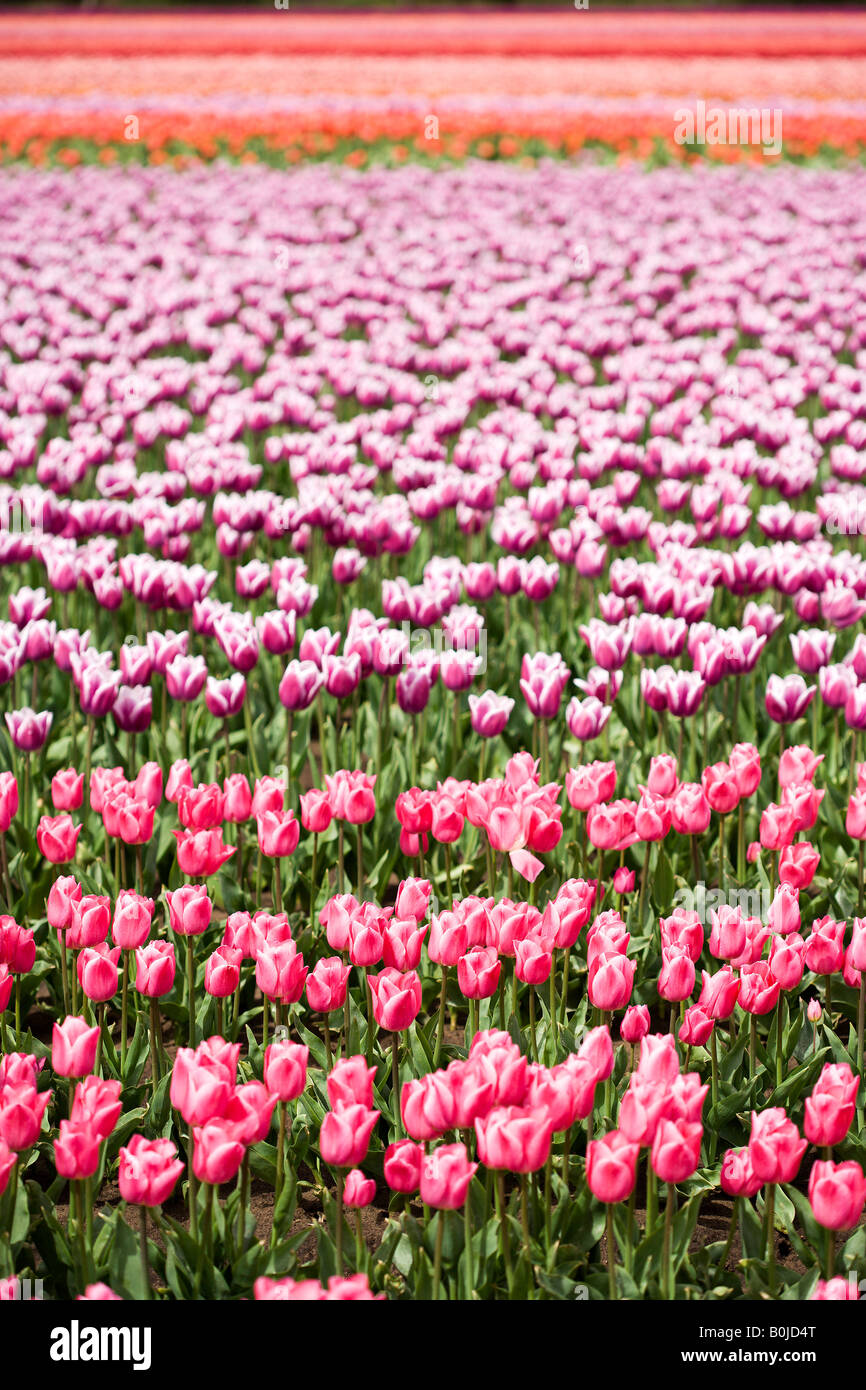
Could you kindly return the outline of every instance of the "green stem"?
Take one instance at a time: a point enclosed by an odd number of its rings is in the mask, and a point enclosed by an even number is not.
[[[730,1252],[737,1224],[739,1212],[739,1198],[734,1197],[726,1242],[715,1272],[715,1279],[718,1280],[724,1272]]]
[[[625,1266],[627,1273],[631,1276],[633,1268],[634,1230],[636,1197],[636,1184],[632,1189],[628,1202],[625,1259]]]
[[[140,1224],[140,1256],[144,1293],[143,1297],[146,1302],[152,1298],[151,1292],[147,1236],[147,1206],[141,1205],[139,1214]]]
[[[658,1205],[657,1200],[657,1179],[651,1161],[651,1155],[648,1150],[647,1157],[647,1180],[646,1235],[650,1236],[654,1233],[656,1225]]]
[[[505,1197],[505,1181],[504,1170],[496,1170],[496,1183],[498,1214],[501,1233],[501,1249],[506,1271],[506,1276],[509,1293],[511,1292],[513,1277],[510,1242]]]
[[[667,1183],[667,1198],[665,1214],[663,1267],[665,1284],[665,1298],[673,1301],[675,1294],[673,1271],[671,1256],[671,1233],[675,1207],[675,1186],[671,1183]]]
[[[291,786],[292,748],[293,724],[293,715],[291,711],[287,711],[287,724],[286,747],[287,768],[286,775],[287,780],[286,801],[286,805],[287,809],[292,809]]]
[[[193,937],[188,936],[186,943],[188,999],[189,1017],[189,1046],[194,1049],[196,1045],[195,985],[195,978]]]
[[[719,1078],[716,1028],[715,1021],[710,1036],[711,1071],[711,1104],[714,1114],[710,1139],[710,1160],[711,1164],[715,1162],[718,1138],[715,1116],[718,1103],[718,1084]]]
[[[399,1058],[399,1033],[395,1030],[392,1034],[392,1098],[395,1128],[398,1140],[403,1137],[402,1122],[400,1103]]]
[[[440,1301],[441,1272],[444,1230],[445,1212],[441,1210],[437,1214],[437,1229],[435,1245],[432,1301]]]
[[[99,1007],[97,1012],[98,1036],[97,1047],[94,1065],[94,1075],[101,1078],[101,1065],[103,1049],[103,1042],[105,1027],[105,1022],[106,1004],[102,1003]]]
[[[613,1204],[607,1202],[606,1209],[607,1264],[608,1268],[609,1299],[614,1302],[617,1298],[616,1265],[616,1252],[614,1231]]]
[[[336,1203],[336,1251],[335,1258],[337,1275],[342,1275],[343,1271],[343,1203],[344,1173],[343,1169],[337,1169]]]
[[[75,1191],[75,1203],[77,1208],[76,1225],[76,1231],[81,1267],[82,1289],[88,1283],[88,1264],[85,1235],[85,1211],[84,1182],[77,1179],[74,1183]]]
[[[60,940],[59,940],[64,1008],[67,1016],[69,1015],[70,1009],[69,975],[65,931],[60,934]]]
[[[444,1027],[447,999],[448,967],[442,964],[442,980],[434,1057],[434,1068],[438,1069],[444,1033]]]
[[[474,1291],[473,1285],[474,1281],[472,1258],[472,1230],[470,1194],[468,1190],[464,1203],[464,1258],[466,1270],[466,1277],[465,1290],[467,1299],[471,1299]]]
[[[771,1298],[775,1298],[776,1286],[775,1257],[775,1184],[771,1183],[767,1185],[765,1200],[767,1252],[768,1276],[768,1285]]]
[[[95,728],[95,722],[92,716],[87,717],[87,736],[83,796],[82,819],[85,823],[90,807],[90,782],[92,758],[92,752]]]
[[[194,1138],[190,1131],[187,1142],[188,1172],[188,1199],[190,1232],[194,1241],[198,1241],[198,1186],[193,1164]]]
[[[535,986],[529,985],[529,1019],[530,1047],[533,1060],[537,1063],[539,1059],[536,1031],[535,1006]],[[553,981],[553,969],[551,964],[551,972],[550,977]]]
[[[161,1079],[161,1074],[159,1058],[158,1040],[160,1032],[159,1012],[157,998],[150,998],[150,1027],[149,1031],[153,1097],[155,1101],[158,1086]]]
[[[284,1182],[286,1123],[286,1105],[285,1101],[280,1101],[278,1106],[279,1112],[279,1124],[277,1158],[276,1175],[276,1195],[275,1202],[279,1200],[282,1193]]]
[[[194,1292],[196,1298],[199,1294],[206,1256],[212,1247],[212,1227],[214,1187],[213,1183],[205,1183],[205,1213],[204,1217],[205,1225],[205,1231],[198,1248],[198,1254],[194,1282]]]
[[[644,861],[642,867],[638,911],[638,931],[640,932],[643,926],[647,884],[648,879],[653,845],[653,841],[647,841],[645,848]]]
[[[121,1079],[125,1078],[125,1070],[127,1046],[128,1008],[129,960],[128,952],[124,949],[122,953],[122,995],[121,1018],[121,1057],[120,1061]]]
[[[559,1041],[559,1030],[564,1027],[566,1022],[570,964],[570,947],[565,947],[563,953],[562,988],[559,1012],[559,1027],[556,1023],[555,968],[551,967],[550,984],[550,1000],[551,1028],[555,1046]]]
[[[317,868],[318,846],[318,834],[313,833],[312,864],[310,886],[310,929],[311,933],[315,933],[315,909],[317,897],[318,877]]]

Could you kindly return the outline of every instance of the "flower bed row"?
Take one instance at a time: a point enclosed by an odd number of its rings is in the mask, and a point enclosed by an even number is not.
[[[866,1272],[863,1107],[866,652],[863,505],[862,177],[859,173],[525,169],[268,172],[214,169],[10,173],[0,342],[0,544],[8,617],[0,626],[0,670],[7,737],[0,752],[0,1269],[11,1297],[41,1278],[50,1298],[852,1298]]]

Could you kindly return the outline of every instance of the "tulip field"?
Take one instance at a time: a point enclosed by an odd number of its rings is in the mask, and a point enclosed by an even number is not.
[[[866,175],[861,162],[697,160],[682,168],[558,157],[353,160],[89,157],[105,138],[95,125],[75,161],[5,147],[0,193],[0,1300],[758,1302],[858,1299],[866,1276],[864,1064],[866,981]]]

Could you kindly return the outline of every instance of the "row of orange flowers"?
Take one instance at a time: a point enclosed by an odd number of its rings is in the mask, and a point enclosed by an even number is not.
[[[321,157],[344,153],[347,144],[364,155],[366,150],[406,157],[411,153],[456,159],[471,155],[506,158],[549,152],[571,155],[598,145],[628,157],[648,158],[662,146],[672,158],[687,160],[701,151],[675,143],[673,121],[623,109],[612,113],[559,116],[550,112],[463,112],[451,119],[440,117],[437,139],[426,136],[417,112],[315,111],[299,116],[222,114],[217,124],[212,112],[173,111],[148,114],[140,119],[138,139],[124,140],[122,122],[115,113],[91,112],[76,116],[33,112],[0,113],[0,160],[39,163],[60,155],[68,163],[135,158],[158,162],[176,154],[206,159],[218,157],[284,158],[288,163],[307,156]],[[809,159],[828,149],[856,159],[866,148],[866,116],[835,117],[831,122],[819,116],[785,114],[784,156]],[[756,145],[721,145],[709,146],[704,153],[721,162],[773,160]]]

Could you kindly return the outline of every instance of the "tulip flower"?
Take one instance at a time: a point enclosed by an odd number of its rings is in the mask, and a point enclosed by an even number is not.
[[[379,1112],[355,1103],[347,1103],[340,1101],[325,1115],[320,1129],[319,1146],[323,1161],[331,1166],[342,1169],[358,1167],[366,1157],[371,1133],[379,1118]]]
[[[374,1066],[368,1066],[365,1058],[359,1055],[345,1057],[336,1062],[327,1078],[326,1086],[330,1105],[335,1108],[340,1104],[349,1104],[360,1105],[369,1110],[373,1108],[373,1080],[376,1070]]]
[[[12,1151],[23,1152],[36,1145],[41,1130],[44,1116],[52,1097],[52,1091],[37,1092],[32,1076],[28,1079],[5,1085],[0,1102],[0,1138]]]
[[[843,1230],[857,1225],[860,1220],[866,1200],[866,1180],[859,1164],[853,1161],[836,1164],[831,1161],[816,1161],[811,1170],[809,1182],[809,1198],[816,1221],[828,1231]],[[828,1256],[827,1278],[832,1277],[832,1253]],[[832,1252],[832,1242],[828,1242],[828,1251]]]
[[[52,1054],[52,1068],[58,1075],[68,1077],[83,1077],[92,1071],[95,1061],[100,1029],[96,1027],[90,1027],[82,1017],[67,1017],[62,1024],[55,1023],[53,1029]]]
[[[385,1153],[384,1162],[384,1173],[386,1182],[393,1191],[407,1194],[416,1193],[419,1189],[422,1169],[425,1159],[423,1146],[409,1139],[405,1139],[389,1145]]]
[[[169,1198],[185,1165],[177,1158],[177,1151],[173,1142],[167,1138],[149,1140],[140,1134],[135,1134],[119,1152],[119,1166],[118,1179],[121,1197],[126,1201],[141,1206],[159,1207]]]
[[[87,1122],[74,1122],[67,1120],[61,1120],[59,1126],[59,1136],[54,1142],[55,1165],[59,1176],[78,1182],[88,1179],[94,1175],[99,1164],[101,1142],[99,1136],[94,1133]]]
[[[173,832],[177,841],[177,850],[178,864],[182,872],[192,877],[207,877],[215,873],[236,851],[236,846],[227,846],[223,841],[221,828],[215,828],[210,830],[187,833],[177,831]]]
[[[40,750],[46,743],[54,715],[50,712],[37,713],[31,709],[25,708],[20,710],[5,713],[5,719],[13,744],[20,750],[28,754]]]
[[[436,1146],[422,1161],[420,1172],[420,1193],[422,1202],[439,1210],[457,1210],[463,1206],[471,1180],[479,1165],[470,1161],[464,1143]]]
[[[69,863],[75,856],[77,843],[82,827],[74,825],[70,816],[63,814],[56,817],[41,816],[37,828],[36,837],[39,850],[48,861],[54,864]]]
[[[346,1206],[360,1210],[369,1205],[374,1200],[376,1189],[375,1180],[365,1178],[361,1170],[356,1168],[349,1171],[345,1178],[343,1194],[343,1200]]]
[[[264,1082],[269,1091],[284,1103],[293,1101],[302,1094],[306,1084],[307,1067],[309,1051],[306,1046],[285,1042],[271,1043],[265,1050],[264,1071]]]
[[[232,1180],[237,1174],[245,1152],[244,1144],[237,1138],[237,1125],[232,1121],[217,1116],[194,1128],[193,1167],[195,1176],[200,1182],[219,1186]]]
[[[540,1111],[525,1110],[516,1106],[507,1106],[492,1110],[489,1115],[477,1119],[475,1123],[479,1157],[486,1167],[520,1173],[530,1173],[543,1167],[549,1153],[552,1134],[552,1125],[547,1115]]]

